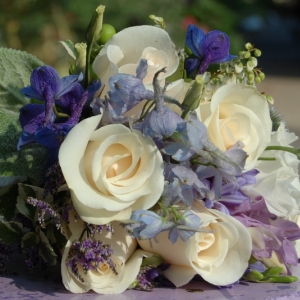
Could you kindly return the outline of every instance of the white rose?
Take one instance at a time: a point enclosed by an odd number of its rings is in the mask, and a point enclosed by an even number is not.
[[[179,58],[174,45],[166,31],[160,28],[153,26],[144,25],[140,26],[130,27],[123,30],[114,35],[105,45],[96,58],[93,64],[93,70],[105,86],[102,95],[106,95],[109,88],[108,79],[118,73],[122,73],[136,75],[136,69],[141,59],[147,59],[148,65],[147,74],[143,81],[146,89],[153,90],[152,83],[154,75],[157,71],[166,67],[168,72],[160,74],[158,78],[163,86],[165,79],[176,71],[179,63]],[[167,87],[167,95],[175,98],[180,97],[184,88],[184,80],[178,80]]]
[[[100,265],[97,272],[90,269],[85,275],[82,266],[78,265],[78,273],[85,282],[82,282],[73,274],[71,269],[66,264],[70,248],[73,240],[78,239],[83,229],[83,226],[76,226],[76,228],[72,228],[73,235],[67,243],[64,250],[61,265],[61,271],[63,283],[68,290],[74,293],[84,293],[90,290],[103,294],[114,294],[121,293],[127,289],[133,282],[136,278],[139,272],[143,257],[151,255],[151,254],[141,250],[135,250],[137,245],[136,240],[131,237],[127,234],[126,230],[119,226],[118,222],[112,222],[115,229],[114,234],[107,232],[95,235],[95,240],[99,240],[106,244],[110,244],[114,252],[110,257],[114,264],[118,274],[115,274],[106,262]],[[83,224],[79,220],[78,224]]]
[[[122,220],[130,218],[132,210],[147,209],[153,206],[160,197],[164,187],[163,165],[162,156],[153,141],[150,137],[144,138],[138,130],[131,130],[120,124],[108,125],[95,130],[99,123],[102,115],[98,115],[84,120],[74,127],[63,142],[59,152],[59,160],[61,168],[68,186],[71,191],[71,195],[74,206],[81,218],[88,223],[97,224],[106,224],[114,220]]]
[[[272,125],[269,112],[268,104],[264,97],[253,87],[241,84],[228,84],[219,88],[214,94],[210,102],[202,103],[196,111],[200,119],[207,126],[209,138],[220,150],[225,151],[234,145],[239,141],[244,144],[243,150],[247,152],[248,156],[245,167],[246,170],[254,168],[258,158],[262,153],[268,144],[270,140]]]
[[[260,172],[256,177],[256,183],[250,186],[243,187],[242,191],[246,193],[253,198],[260,195],[264,197],[268,210],[279,217],[286,217],[296,215],[300,213],[300,185],[298,171],[298,166],[299,162],[296,155],[283,151],[266,151],[260,156],[265,157],[275,157],[276,161],[259,161],[255,167]],[[288,133],[285,129],[283,122],[277,131],[273,133],[269,145],[272,146],[284,146],[291,147],[288,145],[298,138],[292,133]]]
[[[203,279],[212,284],[223,286],[234,283],[242,276],[248,265],[248,260],[251,254],[252,244],[251,237],[249,233],[242,223],[230,216],[213,209],[208,210],[200,204],[194,204],[192,209],[198,209],[194,213],[198,215],[202,223],[201,228],[208,230],[214,230],[214,233],[207,233],[203,232],[195,233],[188,241],[182,242],[179,238],[176,243],[172,244],[168,237],[168,232],[163,232],[156,236],[154,241],[150,245],[149,241],[138,241],[141,247],[146,251],[160,254],[171,266],[163,273],[169,280],[178,287],[187,283],[197,274],[201,275]]]

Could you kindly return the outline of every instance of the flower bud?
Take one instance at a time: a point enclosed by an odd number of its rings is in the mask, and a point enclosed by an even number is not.
[[[261,81],[261,78],[258,76],[255,77],[255,81],[258,85]]]
[[[254,55],[257,57],[260,57],[262,53],[261,52],[259,49],[255,49],[254,51]]]
[[[75,73],[78,74],[81,72],[84,73],[86,65],[86,51],[87,47],[86,43],[77,43],[76,45],[75,43],[75,48],[77,51],[77,55],[75,63]]]
[[[249,51],[245,51],[243,56],[245,56],[243,57],[247,59],[250,58],[251,54]]]
[[[274,98],[272,96],[268,95],[266,97],[267,101],[271,104],[274,104]]]
[[[262,72],[261,71],[259,75],[262,81],[263,80],[265,79],[265,74]]]
[[[253,47],[251,43],[247,43],[246,42],[245,47],[247,50],[251,50]]]
[[[203,91],[204,80],[202,75],[197,75],[194,82],[186,94],[183,102],[183,106],[189,109],[189,111],[191,111],[197,108],[199,104]]]
[[[101,5],[97,7],[91,20],[88,26],[86,33],[86,38],[87,44],[91,45],[100,38],[100,36],[102,28],[103,19],[103,15],[105,8],[105,6]]]

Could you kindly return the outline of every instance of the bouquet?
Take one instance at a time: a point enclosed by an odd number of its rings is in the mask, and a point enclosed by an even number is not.
[[[69,75],[61,78],[56,70],[27,53],[10,49],[1,48],[0,143],[0,273],[5,274],[11,271],[5,263],[19,250],[30,270],[41,264],[44,272],[56,266],[66,288],[73,293],[83,293],[91,290],[103,294],[119,293],[131,288],[149,291],[158,286],[184,286],[196,276],[216,286],[229,286],[241,281],[268,282],[293,282],[298,279],[292,275],[292,267],[297,265],[300,254],[300,187],[298,171],[299,151],[290,145],[297,137],[286,129],[281,116],[275,110],[272,97],[260,92],[257,85],[266,77],[256,63],[261,51],[248,42],[238,55],[229,54],[230,39],[224,32],[214,30],[206,33],[192,24],[187,29],[185,45],[177,49],[169,37],[162,18],[150,15],[156,26],[131,26],[117,33],[111,25],[103,24],[104,6],[100,5],[96,10],[86,31],[85,43],[74,44],[69,40],[61,42],[73,60],[70,64]]]

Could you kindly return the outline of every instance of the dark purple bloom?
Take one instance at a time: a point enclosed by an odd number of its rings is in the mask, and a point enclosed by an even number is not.
[[[207,35],[199,28],[191,24],[190,24],[187,30],[186,39],[186,44],[192,52],[195,57],[189,57],[185,62],[185,67],[188,76],[193,75],[194,72],[201,74],[205,72],[208,67],[210,63],[218,63],[228,61],[235,57],[229,54],[230,42],[229,37],[224,33],[220,31],[216,30],[210,31]]]
[[[48,168],[57,161],[58,151],[61,144],[65,137],[74,125],[78,123],[85,104],[90,101],[96,91],[100,86],[100,82],[96,82],[85,91],[78,82],[82,80],[83,75],[73,75],[60,78],[57,72],[52,68],[48,66],[43,66],[34,70],[30,79],[32,85],[22,89],[21,91],[26,97],[33,98],[44,101],[44,104],[29,104],[23,107],[20,111],[20,121],[23,131],[17,146],[18,150],[24,145],[35,142],[44,146],[48,149]],[[59,114],[53,109],[58,106]]]

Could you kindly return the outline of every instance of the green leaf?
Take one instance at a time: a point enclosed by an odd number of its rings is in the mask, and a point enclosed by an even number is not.
[[[11,244],[19,242],[23,236],[25,232],[24,232],[22,224],[17,222],[10,222],[0,221],[0,241],[7,244]]]
[[[177,69],[173,74],[166,78],[166,81],[169,82],[173,82],[179,79],[182,79],[183,77],[184,68],[184,64],[183,59],[180,59],[179,62],[179,64]]]
[[[0,108],[5,108],[10,110],[17,111],[23,106],[28,103],[29,103],[29,99],[26,99],[20,91],[20,89],[24,88],[30,84],[30,76],[33,70],[38,67],[44,65],[43,63],[35,57],[27,53],[22,51],[5,48],[0,48]]]
[[[47,226],[47,236],[51,243],[51,244],[55,244],[59,250],[63,250],[67,242],[67,240],[64,236],[59,229],[57,229],[53,224],[49,224],[51,225]]]
[[[44,231],[40,231],[39,234],[40,239],[39,248],[39,254],[43,259],[46,262],[50,265],[55,265],[57,261],[57,256],[54,251],[50,244],[48,239],[44,233],[42,232]]]
[[[59,43],[61,43],[69,55],[75,60],[76,60],[77,55],[77,51],[72,41],[70,40],[66,40],[64,41],[59,41]]]
[[[268,268],[262,273],[264,277],[264,279],[265,279],[275,276],[279,276],[282,271],[283,271],[283,268],[281,267],[272,267]]]
[[[39,236],[34,232],[27,232],[23,237],[21,241],[21,244],[23,248],[29,248],[38,244],[39,242]]]
[[[34,222],[36,221],[37,215],[37,208],[26,202],[27,196],[30,196],[35,197],[35,192],[32,190],[27,190],[29,191],[27,195],[26,191],[24,195],[24,192],[21,190],[23,189],[25,185],[21,184],[19,184],[19,195],[17,199],[17,203],[16,206],[19,212],[25,216],[30,220]]]
[[[47,158],[47,150],[42,146],[35,144],[31,144],[24,146],[19,152],[17,149],[17,144],[22,131],[18,121],[19,116],[17,113],[4,109],[0,107],[0,177],[21,176],[27,176],[34,185],[39,185],[43,182],[44,178],[45,166]]]
[[[17,184],[9,186],[0,189],[0,215],[4,216],[5,219],[9,221],[14,217],[16,209],[17,198],[19,194],[18,190],[18,186]]]
[[[295,276],[273,276],[275,277],[271,277],[268,281],[268,282],[277,283],[292,283],[298,281],[298,278]]]

